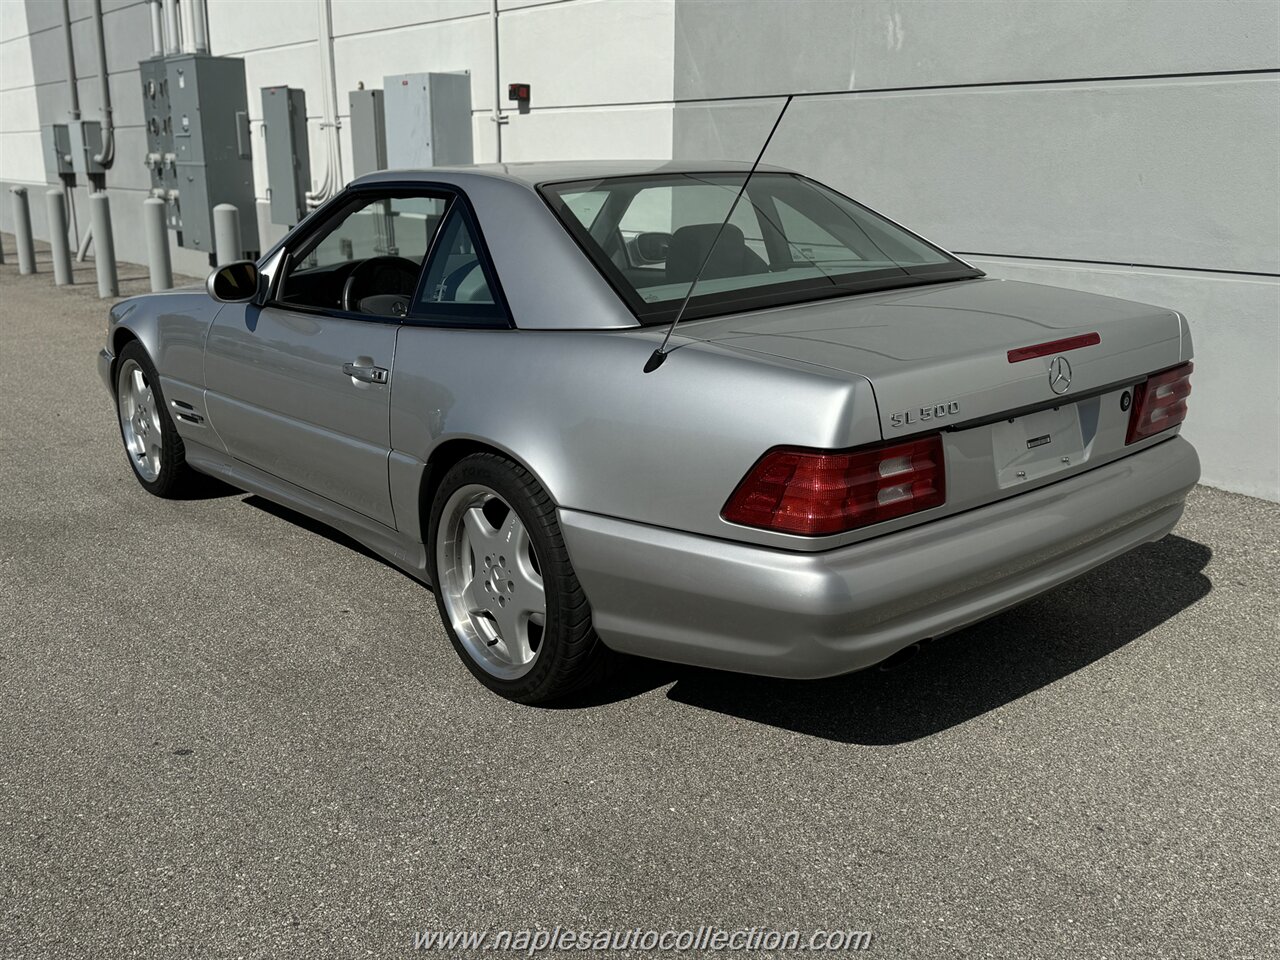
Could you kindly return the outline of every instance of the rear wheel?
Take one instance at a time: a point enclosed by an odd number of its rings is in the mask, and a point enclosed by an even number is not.
[[[571,566],[556,519],[555,504],[529,472],[504,458],[488,453],[466,457],[446,473],[434,499],[429,528],[431,571],[441,617],[457,652],[474,675],[491,690],[517,702],[538,703],[556,699],[601,679],[613,657],[592,629],[589,606]]]
[[[185,463],[183,443],[166,409],[155,367],[140,342],[131,340],[120,352],[116,368],[116,394],[119,425],[127,458],[140,484],[153,495],[167,498],[180,496],[193,482],[193,473]]]

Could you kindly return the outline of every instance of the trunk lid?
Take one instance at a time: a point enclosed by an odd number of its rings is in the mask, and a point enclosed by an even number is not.
[[[875,393],[882,438],[889,441],[942,430],[947,489],[946,504],[857,532],[857,537],[873,535],[976,507],[1075,474],[1131,453],[1160,438],[1125,444],[1134,386],[1149,374],[1178,365],[1185,359],[1180,315],[1166,309],[1090,294],[1019,282],[976,279],[690,323],[678,332],[727,349],[788,359],[868,379]],[[1097,342],[1074,349],[1057,348],[1033,358],[1010,362],[1009,351],[1097,333]],[[1069,364],[1069,383],[1051,384],[1051,368],[1059,358]]]
[[[883,437],[887,440],[940,428],[952,427],[1045,404],[1062,395],[1063,402],[1175,365],[1181,361],[1181,320],[1172,310],[1091,294],[1023,282],[977,279],[852,298],[838,299],[682,325],[679,334],[739,350],[791,359],[866,377],[873,385]],[[1088,333],[1098,333],[1098,344],[1010,363],[1008,351]],[[1068,360],[1070,381],[1060,393],[1050,387],[1050,365],[1058,355]]]

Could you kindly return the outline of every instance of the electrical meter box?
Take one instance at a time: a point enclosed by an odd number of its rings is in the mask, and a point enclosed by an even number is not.
[[[172,121],[169,103],[166,61],[161,56],[140,61],[139,66],[143,95],[143,120],[147,149],[144,164],[150,172],[152,195],[164,199],[176,199],[178,194],[175,153],[173,144]],[[170,225],[179,230],[175,203],[169,207]]]
[[[159,184],[153,167],[153,187],[177,191],[165,195],[170,201],[170,224],[178,233],[178,245],[213,253],[212,206],[222,203],[234,204],[240,211],[241,237],[245,253],[259,250],[243,59],[191,53],[164,58],[163,94],[167,97],[168,134],[172,139],[172,150],[166,153],[163,124],[154,139],[148,122],[148,150],[163,156]],[[148,82],[159,78],[145,69],[141,74],[149,114]],[[167,187],[171,167],[173,188]]]
[[[349,93],[350,115],[350,131],[352,147],[353,173],[355,177],[387,168],[385,120],[382,90],[356,90]]]
[[[471,79],[468,73],[419,73],[384,77],[383,105],[385,113],[386,161],[389,168],[418,168],[451,164],[469,164],[473,162],[471,114]]]
[[[61,177],[74,174],[71,157],[70,137],[67,124],[54,124],[44,128],[43,138],[45,149],[45,157],[46,181],[56,183]]]
[[[68,136],[72,168],[76,174],[82,177],[95,176],[105,174],[106,168],[94,158],[102,153],[103,145],[101,125],[98,121],[84,120],[72,120],[67,125]]]
[[[287,86],[261,88],[265,144],[266,148],[271,222],[287,226],[296,225],[306,213],[306,195],[310,177],[310,165],[306,118],[305,91]]]

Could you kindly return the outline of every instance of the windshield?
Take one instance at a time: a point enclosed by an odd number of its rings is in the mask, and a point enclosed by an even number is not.
[[[689,173],[616,178],[542,185],[541,192],[576,240],[644,324],[670,322],[702,269],[684,317],[716,316],[746,310],[923,283],[982,276],[981,272],[840,194],[795,174],[757,173],[721,231],[746,173]]]

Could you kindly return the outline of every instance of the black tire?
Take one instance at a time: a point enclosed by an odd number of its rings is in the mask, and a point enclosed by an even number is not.
[[[457,653],[474,676],[489,689],[510,700],[527,704],[547,703],[605,680],[618,657],[604,645],[593,629],[589,604],[573,570],[557,520],[555,503],[538,482],[526,469],[496,454],[480,453],[465,457],[447,471],[436,492],[430,512],[427,546],[429,568],[441,620]],[[441,585],[437,548],[445,506],[458,490],[475,485],[486,486],[509,505],[527,530],[538,560],[547,608],[536,657],[527,675],[507,680],[491,674],[467,650],[452,622]]]
[[[157,372],[146,350],[139,341],[132,340],[123,347],[115,362],[115,385],[117,421],[128,462],[139,484],[151,494],[164,498],[181,498],[193,488],[197,475],[186,465],[184,444],[168,412]],[[121,378],[131,368],[131,362],[140,367],[144,378],[154,397],[156,418],[160,422],[161,438],[158,474],[153,478],[148,478],[130,453],[120,406]]]

